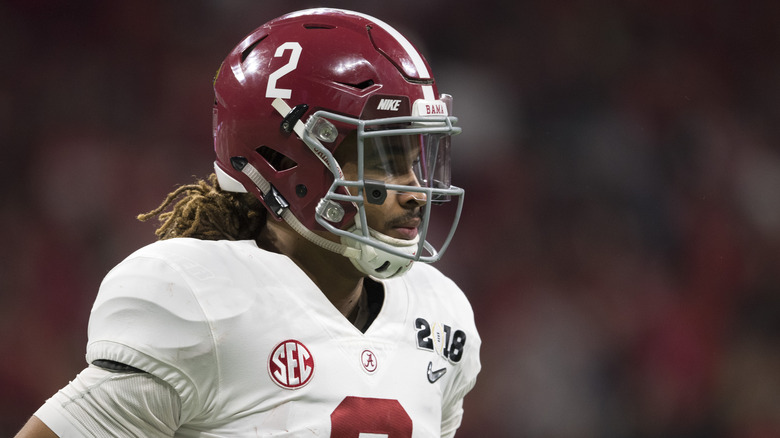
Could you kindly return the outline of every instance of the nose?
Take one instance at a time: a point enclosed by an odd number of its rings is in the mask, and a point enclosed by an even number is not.
[[[398,200],[401,205],[406,208],[412,208],[424,206],[427,202],[427,194],[420,192],[398,192]]]

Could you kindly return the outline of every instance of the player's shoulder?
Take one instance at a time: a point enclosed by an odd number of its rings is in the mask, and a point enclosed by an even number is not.
[[[420,289],[426,290],[440,297],[455,298],[466,300],[466,296],[457,284],[453,280],[431,264],[416,262],[408,272],[401,277],[402,281],[407,284],[407,287],[413,290]]]
[[[197,300],[206,292],[219,289],[229,283],[235,282],[232,275],[239,271],[237,261],[245,256],[241,253],[252,247],[246,242],[210,241],[187,238],[175,238],[155,242],[140,248],[118,263],[103,279],[93,308],[98,308],[108,302],[114,307],[148,307],[152,302],[155,308],[166,308],[160,314],[192,312],[197,315],[185,315],[194,320],[202,318]]]
[[[135,251],[120,263],[114,270],[124,270],[144,264],[164,265],[185,277],[193,277],[200,281],[216,277],[229,277],[242,278],[254,270],[271,269],[281,269],[280,266],[291,263],[286,257],[260,249],[254,241],[205,240],[190,238],[174,238],[154,242]]]
[[[195,312],[201,307],[195,303],[201,301],[214,302],[225,308],[249,299],[266,288],[258,288],[262,285],[268,286],[288,276],[280,274],[290,272],[296,266],[288,258],[261,249],[252,241],[210,241],[187,238],[174,238],[153,243],[139,249],[120,262],[106,275],[101,283],[96,303],[118,298],[132,298],[132,302],[152,301],[159,306],[165,305],[178,309],[192,308]]]
[[[217,259],[231,254],[238,255],[244,253],[249,249],[257,249],[256,244],[252,241],[205,240],[192,238],[174,238],[157,241],[140,248],[128,256],[127,259],[139,258],[143,257],[150,258],[175,259],[181,257],[192,259]]]
[[[416,262],[412,266],[402,278],[405,277],[419,279],[431,279],[435,281],[439,281],[443,280],[447,281],[451,281],[448,277],[433,265],[429,263]]]
[[[454,318],[473,321],[473,311],[467,296],[461,288],[449,277],[432,265],[418,262],[398,280],[404,284],[404,288],[408,293],[410,304],[416,309],[435,309],[434,312],[443,316],[449,315]]]

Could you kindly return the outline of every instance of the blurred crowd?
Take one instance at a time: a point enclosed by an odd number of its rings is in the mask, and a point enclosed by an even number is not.
[[[370,13],[397,27],[425,52],[443,92],[452,93],[464,132],[455,142],[453,181],[467,190],[464,214],[454,241],[438,267],[457,281],[471,299],[483,341],[483,372],[468,399],[460,437],[604,438],[780,438],[780,86],[780,3],[772,1],[567,0],[516,2],[485,0],[365,2],[335,0],[326,5]],[[6,0],[0,4],[0,36],[4,66],[0,73],[0,166],[2,251],[0,271],[0,435],[12,435],[44,400],[84,367],[87,317],[100,280],[113,265],[137,248],[154,240],[154,224],[139,223],[134,215],[154,208],[171,189],[211,173],[211,80],[221,60],[243,36],[269,18],[323,2],[191,1]]]

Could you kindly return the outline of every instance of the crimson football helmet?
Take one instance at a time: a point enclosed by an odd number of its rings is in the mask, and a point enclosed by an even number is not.
[[[450,242],[461,213],[463,190],[450,184],[449,160],[450,136],[461,132],[451,112],[451,96],[439,94],[427,61],[399,32],[378,19],[351,11],[322,8],[294,12],[268,22],[248,35],[224,60],[214,80],[215,99],[213,131],[216,155],[215,170],[222,190],[253,193],[277,220],[285,220],[299,233],[316,244],[348,257],[362,273],[386,279],[406,271],[414,261],[432,262],[438,260]],[[390,237],[368,227],[365,203],[382,204],[390,191],[411,193],[422,201],[422,218],[416,238],[407,240]],[[426,240],[433,204],[453,203],[451,226],[438,249]],[[348,143],[357,149],[357,179],[347,181],[334,155],[339,146]],[[401,184],[394,178],[400,166],[415,171],[412,183]],[[340,236],[339,243],[320,237],[315,230],[325,230]],[[386,173],[386,177],[376,177],[376,169]]]

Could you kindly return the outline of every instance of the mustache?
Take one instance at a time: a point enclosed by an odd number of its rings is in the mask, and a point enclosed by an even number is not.
[[[386,222],[386,228],[392,228],[403,225],[415,220],[422,220],[423,215],[421,207],[417,207],[412,210],[401,216],[392,219]]]

